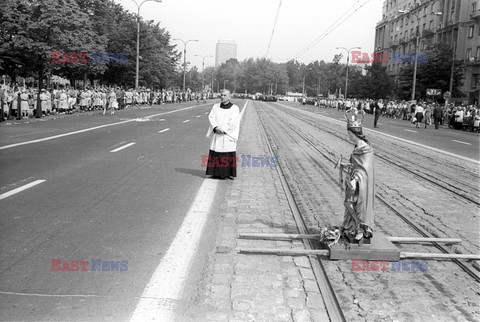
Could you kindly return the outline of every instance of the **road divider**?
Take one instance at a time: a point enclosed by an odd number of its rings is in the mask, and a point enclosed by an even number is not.
[[[35,181],[30,183],[2,194],[0,196],[0,200],[2,200],[6,198],[16,194],[30,188],[42,183],[46,181],[47,180],[37,180]]]
[[[110,151],[111,152],[117,152],[124,149],[129,147],[137,143],[133,142],[131,143],[129,143],[125,145]]]
[[[466,142],[454,140],[451,141],[466,145],[471,145],[471,144]]]

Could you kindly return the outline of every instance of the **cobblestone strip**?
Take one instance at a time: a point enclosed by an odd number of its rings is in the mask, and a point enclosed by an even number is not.
[[[243,122],[241,136],[237,154],[240,158],[237,179],[226,183],[226,196],[219,223],[215,251],[210,260],[195,304],[189,309],[185,320],[196,321],[329,321],[327,313],[310,264],[306,257],[280,257],[274,256],[237,254],[235,247],[304,248],[303,242],[248,240],[236,239],[239,232],[262,232],[267,233],[298,232],[280,181],[274,167],[241,167],[242,162],[241,155],[249,155],[259,157],[269,157],[268,150],[260,131],[260,125],[254,105],[250,103]]]

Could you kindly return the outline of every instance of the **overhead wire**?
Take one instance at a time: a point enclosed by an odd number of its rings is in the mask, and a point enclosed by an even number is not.
[[[293,59],[297,60],[296,59],[301,56],[307,52],[315,46],[328,35],[340,26],[354,14],[369,2],[372,0],[367,0],[347,16],[341,21],[339,21],[353,9],[360,1],[361,0],[359,0],[343,14],[326,30],[316,39],[309,45],[300,51]]]
[[[268,55],[271,45],[275,30],[277,22],[281,7],[282,3],[282,0],[280,0],[276,15],[272,31],[269,42],[267,50],[265,57],[266,59],[268,56]]]

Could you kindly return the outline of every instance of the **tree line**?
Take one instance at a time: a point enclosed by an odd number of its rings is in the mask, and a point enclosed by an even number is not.
[[[69,79],[71,84],[79,85],[96,80],[102,84],[111,84],[134,87],[136,59],[137,15],[129,12],[112,0],[4,0],[0,14],[0,74],[9,75],[13,80],[18,76],[39,79],[38,85],[40,89],[52,74]],[[248,58],[242,61],[231,59],[217,68],[207,67],[203,73],[194,66],[187,68],[186,83],[191,90],[198,91],[209,85],[214,92],[224,87],[238,93],[284,94],[288,92],[299,92],[312,96],[345,93],[346,65],[339,63],[343,55],[335,55],[331,62],[317,61],[306,64],[293,60],[283,63],[276,63],[264,58]],[[140,62],[139,85],[159,89],[176,87],[181,88],[183,74],[181,54],[171,42],[170,33],[157,22],[140,20]],[[386,68],[378,64],[363,67],[357,64],[350,64],[349,69],[348,96],[362,98],[394,98],[407,99],[411,96],[413,73],[413,63],[404,64],[400,75],[396,80],[389,76]],[[452,47],[437,44],[426,49],[429,58],[427,63],[419,64],[417,74],[417,98],[425,97],[427,88],[438,88],[444,92],[448,90],[452,60]],[[458,89],[461,85],[463,64],[455,61],[453,96],[462,96]],[[75,58],[82,53],[91,55],[86,62]]]

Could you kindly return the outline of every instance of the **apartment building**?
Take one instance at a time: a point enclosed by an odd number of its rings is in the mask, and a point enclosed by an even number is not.
[[[480,0],[385,0],[383,6],[382,20],[376,25],[375,44],[375,50],[379,53],[389,53],[390,57],[401,53],[414,54],[417,46],[417,52],[423,51],[428,45],[441,43],[451,45],[455,50],[455,60],[464,60],[465,64],[464,82],[461,91],[465,93],[470,103],[479,102],[480,96]],[[397,78],[404,63],[396,59],[389,59],[388,63],[383,63],[387,68],[387,73]]]

